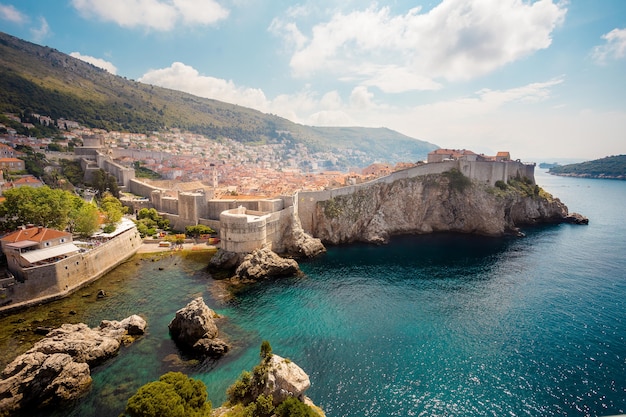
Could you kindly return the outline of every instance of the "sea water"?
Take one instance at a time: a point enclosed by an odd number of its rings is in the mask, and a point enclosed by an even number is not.
[[[555,177],[538,170],[537,182],[571,209],[590,218],[589,226],[566,224],[523,228],[526,236],[498,238],[445,234],[396,237],[386,246],[360,244],[328,248],[328,253],[301,264],[304,276],[251,285],[226,298],[204,269],[205,261],[170,256],[132,261],[110,273],[95,285],[111,291],[104,300],[81,304],[81,296],[43,307],[39,315],[49,312],[94,326],[102,319],[120,319],[137,312],[148,320],[148,334],[93,371],[94,382],[91,392],[71,408],[54,412],[59,416],[118,416],[127,400],[138,387],[173,369],[204,381],[215,407],[225,401],[225,390],[245,368],[249,370],[258,362],[261,341],[268,340],[276,354],[287,357],[307,371],[312,383],[307,395],[331,417],[390,416],[597,416],[626,413],[626,228],[625,223],[626,181]],[[234,346],[221,360],[198,362],[180,356],[166,329],[176,310],[199,295],[225,318],[220,323],[222,333]],[[1,347],[20,344],[17,337],[0,343]],[[76,315],[65,315],[72,308]]]

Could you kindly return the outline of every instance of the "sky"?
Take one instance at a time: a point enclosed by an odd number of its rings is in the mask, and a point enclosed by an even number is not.
[[[0,0],[0,30],[28,41],[53,48],[127,78],[257,109],[306,125],[385,127],[444,148],[467,149],[488,155],[503,150],[524,161],[563,158],[586,160],[626,153],[626,0],[391,0],[387,1],[261,0]]]

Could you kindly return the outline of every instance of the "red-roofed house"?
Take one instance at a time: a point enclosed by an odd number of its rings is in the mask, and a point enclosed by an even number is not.
[[[477,154],[469,150],[442,149],[438,149],[433,151],[428,154],[427,162],[432,163],[441,162],[447,160],[455,160],[464,159],[470,161],[475,161],[479,158]]]
[[[4,171],[10,172],[17,171],[21,171],[25,169],[25,164],[23,160],[15,158],[9,157],[7,158],[0,158],[0,168]]]
[[[497,152],[496,157],[496,161],[510,161],[511,159],[510,154],[511,153],[502,151],[503,152]]]
[[[34,188],[38,188],[44,186],[44,184],[39,180],[33,176],[31,175],[27,175],[29,176],[24,176],[12,182],[12,186],[14,187],[29,186]]]
[[[30,227],[19,229],[0,238],[0,243],[2,250],[6,256],[9,270],[18,277],[22,276],[21,272],[23,268],[27,268],[65,258],[78,252],[79,248],[72,243],[72,237],[71,233],[40,227]]]

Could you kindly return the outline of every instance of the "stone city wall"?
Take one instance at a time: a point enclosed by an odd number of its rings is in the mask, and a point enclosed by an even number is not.
[[[249,210],[242,206],[234,209],[223,211],[220,216],[219,229],[220,234],[221,248],[227,251],[239,253],[248,253],[263,246],[268,245],[273,248],[281,248],[285,230],[290,226],[293,218],[294,207],[290,206],[282,210],[269,213]]]
[[[82,287],[94,281],[117,266],[122,262],[135,254],[142,243],[140,236],[135,227],[122,233],[114,238],[87,252],[73,255],[54,263],[23,269],[23,282],[16,283],[12,292],[9,296],[12,300],[11,304],[0,308],[0,312],[23,307],[27,305],[64,297]]]

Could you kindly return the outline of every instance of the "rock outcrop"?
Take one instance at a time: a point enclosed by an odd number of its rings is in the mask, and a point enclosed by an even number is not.
[[[296,398],[311,408],[319,417],[324,417],[325,413],[321,408],[315,405],[311,399],[304,395],[311,385],[309,377],[297,364],[285,358],[271,353],[262,357],[261,362],[249,373],[245,371],[236,383],[228,389],[228,402],[223,406],[214,410],[213,417],[220,417],[227,416],[236,406],[248,407],[255,404],[260,396],[272,399],[272,406],[277,407],[289,398]]]
[[[224,250],[220,248],[211,258],[208,265],[208,269],[211,273],[216,274],[220,273],[225,274],[233,273],[242,262],[246,254],[242,254]]]
[[[292,276],[300,272],[298,264],[295,260],[281,257],[272,251],[269,247],[266,246],[254,251],[253,253],[246,255],[242,262],[237,269],[235,274],[237,278],[241,279],[258,280],[288,276]]]
[[[511,186],[502,189],[471,181],[459,173],[460,178],[444,173],[396,180],[390,183],[380,182],[361,188],[349,195],[341,195],[318,203],[315,210],[312,234],[325,242],[337,244],[359,241],[378,243],[386,243],[390,236],[397,234],[444,232],[472,233],[493,236],[499,236],[510,233],[517,234],[520,226],[529,224],[566,222],[569,215],[567,207],[557,199],[532,184],[520,184],[518,188]]]
[[[87,392],[91,385],[90,367],[101,363],[117,353],[122,343],[131,342],[135,336],[143,335],[146,325],[145,320],[136,314],[121,321],[103,321],[99,327],[91,329],[85,324],[66,324],[49,332],[45,338],[35,344],[30,350],[13,360],[2,372],[0,383],[0,411],[11,413],[24,408],[40,408],[51,406],[62,405],[79,397]]]
[[[320,239],[312,237],[303,230],[299,217],[294,212],[290,222],[286,222],[285,227],[282,231],[280,239],[272,245],[272,250],[278,254],[285,255],[298,259],[305,258],[312,258],[326,251],[326,250]]]
[[[277,355],[273,354],[267,364],[267,373],[264,381],[255,381],[259,390],[257,396],[261,394],[267,396],[272,395],[273,401],[275,406],[281,403],[289,397],[294,397],[304,401],[304,392],[309,389],[311,385],[309,377],[297,364]]]
[[[216,358],[223,355],[228,351],[229,347],[227,343],[218,337],[219,332],[215,320],[220,317],[204,303],[202,296],[193,300],[183,308],[177,311],[175,317],[169,324],[169,330],[172,337],[176,342],[184,348],[203,356],[207,356]]]

